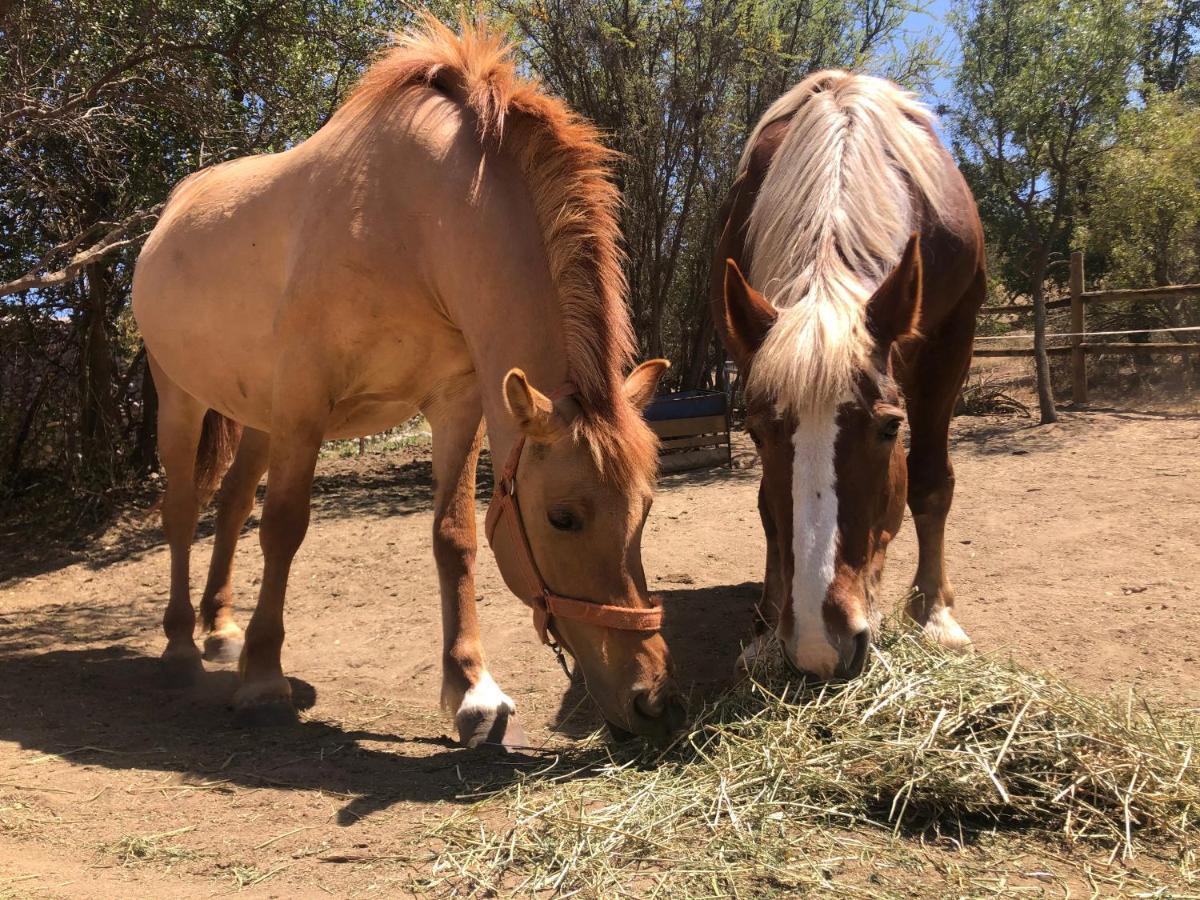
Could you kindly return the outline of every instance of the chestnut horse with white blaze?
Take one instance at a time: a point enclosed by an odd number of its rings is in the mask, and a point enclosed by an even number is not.
[[[650,361],[623,378],[635,347],[625,306],[616,214],[619,199],[598,134],[560,102],[518,77],[506,47],[477,27],[455,34],[429,17],[375,64],[333,118],[309,140],[283,153],[236,160],[193,175],[176,189],[138,261],[133,302],[160,397],[159,446],[167,481],[162,514],[171,552],[171,593],[164,621],[167,667],[189,677],[202,669],[189,590],[189,553],[201,501],[219,473],[221,451],[238,447],[221,487],[213,559],[200,607],[206,658],[240,655],[239,716],[253,722],[295,716],[280,661],[286,579],[307,528],[314,468],[322,440],[379,433],[422,411],[431,425],[435,490],[433,540],[443,611],[443,700],[466,744],[503,737],[514,709],[485,666],[476,613],[476,468],[485,422],[497,473],[497,500],[487,530],[505,579],[534,608],[538,633],[574,654],[605,717],[620,729],[660,739],[683,724],[667,649],[658,631],[662,609],[648,593],[639,548],[657,461],[657,442],[640,415],[667,363]],[[269,480],[260,530],[265,567],[256,608],[243,637],[231,614],[232,553],[264,472]],[[245,426],[239,447],[232,422]]]
[[[774,631],[792,667],[818,679],[853,676],[861,670],[880,617],[877,592],[888,544],[901,526],[906,499],[914,517],[920,557],[907,612],[930,639],[953,649],[968,650],[971,642],[954,618],[954,596],[944,567],[944,530],[955,483],[947,446],[950,417],[970,363],[977,312],[985,296],[985,257],[979,213],[966,183],[934,133],[931,115],[908,93],[881,78],[824,70],[807,78],[770,106],[748,141],[722,215],[711,293],[713,313],[726,348],[746,375],[747,426],[763,462],[758,506],[767,540],[767,558],[757,637],[742,656],[745,666]],[[899,433],[906,417],[911,431],[907,459]]]

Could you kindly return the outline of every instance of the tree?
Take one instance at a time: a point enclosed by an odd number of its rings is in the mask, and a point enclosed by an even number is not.
[[[869,3],[766,0],[647,0],[641,3],[607,0],[499,0],[494,4],[509,20],[530,68],[571,105],[598,124],[621,155],[617,174],[626,205],[622,225],[629,257],[630,307],[645,353],[673,358],[676,379],[689,387],[699,386],[720,362],[707,304],[708,264],[716,238],[717,212],[730,183],[747,134],[769,104],[810,71],[831,66],[867,68],[912,82],[927,77],[936,55],[928,40],[901,46],[900,31],[905,18],[917,5],[906,0],[875,0]]]
[[[61,472],[102,485],[112,482],[124,462],[134,410],[144,359],[127,315],[131,264],[171,187],[189,172],[231,157],[283,148],[312,132],[329,115],[369,55],[384,42],[387,19],[372,0],[211,0],[200,2],[132,0],[110,3],[86,0],[28,0],[0,16],[0,309],[4,324],[22,323],[21,334],[41,370],[77,369],[74,398],[50,397],[45,416],[69,415],[79,436],[59,425],[58,438],[45,452]],[[14,431],[23,445],[38,428],[35,421]],[[73,340],[61,340],[65,324]],[[73,398],[74,411],[61,408]]]
[[[1118,142],[1102,157],[1089,186],[1089,207],[1078,239],[1090,254],[1092,270],[1113,287],[1134,287],[1200,282],[1200,109],[1181,91],[1161,95],[1150,89],[1144,106],[1130,108],[1122,114]],[[1163,299],[1154,304],[1119,304],[1102,307],[1095,312],[1106,317],[1104,327],[1131,329],[1200,326],[1195,304],[1186,299]],[[1134,356],[1137,363],[1152,365],[1152,359],[1145,354]],[[1132,336],[1134,341],[1151,339],[1149,334]]]
[[[950,16],[962,48],[962,62],[955,79],[955,98],[950,107],[954,149],[986,210],[998,208],[1006,255],[1022,268],[1034,308],[1034,343],[1041,422],[1056,421],[1045,343],[1045,288],[1052,252],[1066,245],[1086,182],[1115,136],[1118,118],[1127,98],[1145,12],[1131,0],[961,0]]]
[[[1145,17],[1138,58],[1145,87],[1157,92],[1170,93],[1180,89],[1187,80],[1196,45],[1197,32],[1200,28],[1200,0],[1160,0],[1150,6],[1150,14]]]
[[[1121,116],[1120,140],[1102,156],[1089,186],[1091,203],[1082,237],[1087,248],[1105,258],[1107,274],[1112,283],[1124,286],[1165,285],[1200,281],[1200,109],[1178,94],[1151,94],[1144,107],[1127,109]]]

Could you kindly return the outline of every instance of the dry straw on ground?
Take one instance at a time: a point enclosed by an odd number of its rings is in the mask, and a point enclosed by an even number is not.
[[[957,657],[926,645],[915,634],[892,629],[884,634],[867,673],[850,683],[816,690],[793,683],[779,670],[765,671],[707,707],[690,735],[660,757],[596,749],[585,766],[563,764],[529,777],[438,827],[434,835],[445,842],[429,887],[474,894],[547,891],[588,896],[729,896],[830,886],[830,852],[861,856],[869,872],[880,844],[918,846],[935,835],[962,847],[986,840],[1009,847],[1040,848],[1044,858],[1063,852],[1128,859],[1145,852],[1169,861],[1167,875],[1192,883],[1196,861],[1191,842],[1200,810],[1200,762],[1196,753],[1196,717],[1187,713],[1157,713],[1136,698],[1117,706],[1080,695],[1060,683],[984,655]],[[854,893],[880,896],[871,876]]]

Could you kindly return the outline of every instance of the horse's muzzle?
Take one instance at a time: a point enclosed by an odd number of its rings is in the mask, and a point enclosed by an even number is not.
[[[664,745],[683,729],[686,723],[686,707],[681,696],[672,688],[660,689],[656,692],[643,688],[635,688],[628,715],[629,721],[624,725],[619,725],[609,720],[607,724],[611,735],[618,741],[627,741],[639,735],[658,745]]]
[[[806,682],[817,684],[827,681],[840,681],[855,678],[864,670],[869,655],[872,638],[871,628],[867,627],[852,636],[839,641],[839,661],[831,676],[826,678],[808,671],[798,666],[791,657],[784,645],[781,650],[786,668],[794,675]]]

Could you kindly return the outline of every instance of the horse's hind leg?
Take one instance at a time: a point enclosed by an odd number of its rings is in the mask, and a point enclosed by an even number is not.
[[[170,595],[163,622],[168,644],[162,656],[167,679],[174,683],[186,684],[203,671],[200,653],[194,642],[195,613],[190,598],[190,552],[199,513],[200,497],[195,481],[197,458],[206,407],[182,390],[163,374],[151,357],[150,364],[159,399],[158,420],[159,454],[166,478],[166,486],[161,506],[164,531],[170,548]]]
[[[225,476],[218,496],[214,544],[206,586],[200,603],[201,627],[206,636],[203,655],[206,660],[233,661],[238,658],[243,644],[242,630],[233,619],[232,573],[234,556],[241,531],[253,508],[256,490],[267,468],[269,445],[269,437],[265,433],[247,428],[244,432],[233,463]]]
[[[905,367],[904,378],[911,438],[908,460],[908,501],[918,538],[918,565],[907,613],[922,628],[929,639],[951,649],[968,650],[972,642],[953,616],[955,597],[944,567],[944,531],[956,484],[948,447],[948,434],[954,406],[970,366],[978,293],[983,290],[982,281],[974,286],[945,323],[933,334],[928,336]]]
[[[482,436],[482,412],[477,398],[466,400],[462,398],[433,404],[426,412],[432,430],[435,503],[433,543],[442,603],[443,637],[443,680],[441,698],[444,709],[453,714],[461,742],[472,747],[482,743],[524,743],[526,739],[515,722],[513,701],[502,692],[486,668],[478,625],[474,576],[477,545],[475,509],[476,468]]]

